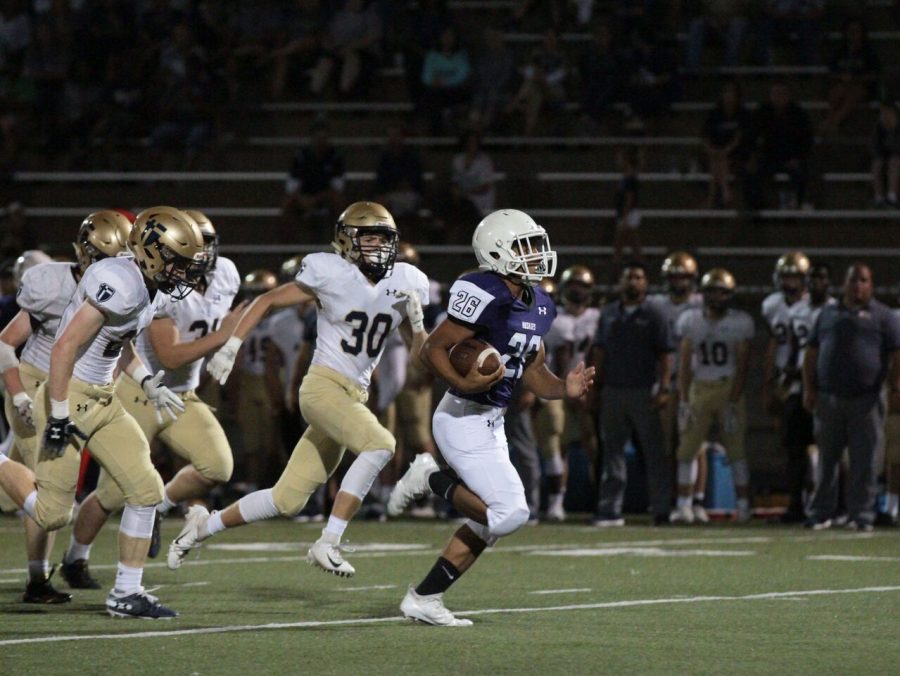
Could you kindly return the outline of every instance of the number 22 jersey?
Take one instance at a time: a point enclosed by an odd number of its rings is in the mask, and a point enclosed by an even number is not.
[[[505,376],[490,391],[474,394],[463,394],[451,389],[452,395],[479,403],[504,408],[508,406],[515,385],[540,349],[542,338],[549,330],[557,313],[554,301],[539,287],[528,287],[526,300],[515,297],[500,275],[490,272],[474,272],[461,277],[451,286],[447,311],[450,319],[473,329],[475,337],[489,343],[500,352],[505,369]]]
[[[406,319],[406,298],[398,293],[406,290],[416,292],[423,307],[429,303],[429,282],[424,273],[408,263],[396,263],[390,274],[373,285],[356,265],[333,253],[316,253],[305,256],[295,281],[315,294],[318,303],[316,344],[311,364],[328,367],[354,381],[364,388],[368,387],[372,373],[380,360],[388,335]]]

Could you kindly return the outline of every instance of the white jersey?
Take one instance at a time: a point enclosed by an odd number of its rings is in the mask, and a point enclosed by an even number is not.
[[[754,325],[751,316],[742,310],[729,308],[721,319],[715,320],[706,317],[702,308],[694,308],[683,313],[677,323],[677,330],[682,339],[690,339],[693,348],[692,367],[694,380],[703,381],[714,381],[733,377],[735,373],[737,348],[741,342],[752,340],[754,333]]]
[[[679,345],[681,338],[677,331],[677,323],[682,314],[688,310],[702,308],[703,300],[701,293],[690,293],[686,301],[679,303],[675,303],[669,294],[660,293],[651,295],[647,299],[651,306],[661,313],[667,321],[673,344]],[[672,364],[671,376],[676,376],[678,368],[677,355]]]
[[[243,371],[252,375],[261,376],[265,374],[266,368],[266,354],[269,344],[273,341],[274,315],[269,315],[261,320],[257,326],[252,329],[243,342]]]
[[[131,256],[121,256],[100,260],[92,264],[85,272],[64,312],[56,335],[61,335],[73,317],[86,301],[104,314],[105,323],[93,339],[81,347],[76,357],[73,374],[75,378],[91,384],[106,384],[112,382],[115,369],[124,343],[136,337],[153,320],[154,312],[142,273]]]
[[[50,354],[62,316],[69,302],[75,294],[77,283],[75,277],[77,266],[70,263],[49,262],[29,268],[22,277],[17,293],[17,305],[30,315],[32,332],[25,345],[21,354],[21,361],[29,364],[46,373],[49,372]]]
[[[811,305],[809,298],[804,298],[789,307],[789,326],[792,343],[795,353],[795,360],[790,364],[798,369],[802,366],[805,349],[810,335],[817,319],[823,307],[835,304],[837,300],[829,296],[822,305],[816,306]]]
[[[332,369],[367,388],[373,371],[381,357],[388,335],[406,319],[406,299],[397,293],[408,290],[416,292],[423,307],[429,303],[429,281],[423,273],[408,263],[396,263],[391,274],[373,285],[356,266],[334,253],[316,253],[305,256],[295,281],[315,294],[319,305],[317,316],[317,340],[312,362]]]
[[[227,258],[219,257],[215,269],[208,278],[208,288],[202,294],[195,290],[182,300],[174,300],[166,294],[158,293],[154,300],[154,318],[170,318],[176,326],[181,341],[197,340],[218,329],[222,319],[228,313],[240,286],[240,277],[234,263]],[[199,385],[203,359],[199,359],[165,373],[163,383],[175,392],[185,392],[196,389]],[[152,374],[164,369],[152,347],[148,332],[143,332],[137,338],[135,345],[138,354]]]
[[[585,361],[597,329],[601,313],[600,308],[587,307],[580,315],[574,315],[567,312],[564,307],[560,307],[548,333],[544,336],[545,358],[549,369],[555,373],[558,366],[555,362],[555,356],[558,349],[564,345],[570,345],[572,351],[569,365],[569,369],[581,362]]]
[[[791,307],[787,304],[781,291],[777,291],[768,295],[762,302],[761,312],[776,343],[775,358],[775,366],[780,372],[787,364],[791,355],[790,332],[790,325],[791,321],[789,313]],[[808,297],[805,293],[801,300]]]
[[[386,410],[404,387],[406,382],[407,370],[409,363],[409,351],[402,337],[399,332],[392,332],[386,342],[382,358],[379,363],[377,371],[378,378],[377,399],[376,404],[379,412]]]

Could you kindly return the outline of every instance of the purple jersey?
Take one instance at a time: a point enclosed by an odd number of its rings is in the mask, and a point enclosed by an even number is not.
[[[531,302],[527,303],[513,296],[501,277],[493,272],[475,272],[459,278],[450,289],[447,312],[450,319],[473,329],[476,337],[489,343],[499,351],[506,369],[505,376],[489,391],[476,394],[463,394],[451,389],[452,395],[479,403],[500,407],[508,407],[514,386],[540,349],[542,337],[548,332],[556,314],[555,304],[540,287],[531,287],[529,293]]]

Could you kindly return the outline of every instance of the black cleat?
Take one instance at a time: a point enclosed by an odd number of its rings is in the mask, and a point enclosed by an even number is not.
[[[63,561],[60,567],[62,576],[71,588],[76,589],[100,589],[101,585],[92,577],[88,568],[88,562],[84,559],[78,559],[70,563]]]
[[[107,613],[114,617],[145,619],[170,619],[178,616],[176,612],[160,604],[157,597],[151,595],[142,589],[141,591],[126,595],[117,594],[114,590],[109,593],[106,602]]]
[[[70,594],[57,591],[50,582],[50,579],[53,575],[56,569],[55,565],[45,578],[35,581],[31,581],[27,583],[25,591],[22,596],[22,603],[43,604],[59,604],[71,602],[72,598]]]
[[[152,559],[156,559],[161,547],[161,522],[162,516],[159,511],[154,511],[154,522],[150,540],[150,544],[148,552],[148,557]]]

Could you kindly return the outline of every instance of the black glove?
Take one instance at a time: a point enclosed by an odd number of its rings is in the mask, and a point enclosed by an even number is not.
[[[50,458],[57,458],[63,456],[67,446],[70,442],[73,435],[77,436],[84,440],[88,439],[68,417],[60,418],[49,417],[42,439],[41,447],[47,454]]]

